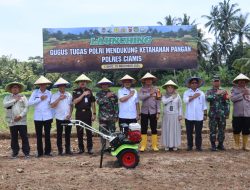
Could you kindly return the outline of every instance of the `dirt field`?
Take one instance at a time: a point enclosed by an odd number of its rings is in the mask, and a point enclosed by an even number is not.
[[[32,147],[31,158],[26,161],[21,152],[18,159],[10,159],[10,142],[8,139],[4,140],[0,140],[0,189],[81,189],[140,189],[207,189],[250,189],[250,152],[232,150],[231,147],[233,146],[232,133],[227,133],[225,145],[228,151],[220,152],[211,152],[209,149],[208,135],[203,134],[203,144],[204,152],[199,152],[193,151],[188,153],[185,149],[186,140],[183,134],[183,141],[182,150],[175,152],[166,152],[162,150],[156,153],[149,151],[140,154],[140,161],[139,166],[135,169],[131,169],[119,168],[116,162],[116,158],[106,154],[104,158],[103,168],[99,168],[99,163],[100,157],[98,152],[99,148],[99,138],[94,138],[95,146],[95,153],[92,157],[87,154],[79,155],[76,154],[77,148],[77,143],[76,138],[72,139],[72,146],[75,153],[73,156],[57,156],[56,143],[53,137],[53,157],[35,158],[35,138],[30,139],[30,143]]]

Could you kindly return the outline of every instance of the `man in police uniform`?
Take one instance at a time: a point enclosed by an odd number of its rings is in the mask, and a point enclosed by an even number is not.
[[[248,137],[250,133],[250,124],[249,126],[250,120],[250,89],[248,86],[249,81],[250,83],[250,78],[245,75],[241,73],[233,80],[234,86],[232,89],[231,94],[231,100],[233,103],[233,121],[232,119],[233,130],[235,145],[234,149],[239,150],[240,148],[240,134],[242,134],[242,149],[249,152],[249,148],[247,147],[248,141]]]
[[[142,102],[141,107],[141,127],[142,139],[140,151],[144,151],[147,147],[147,137],[148,125],[148,121],[150,121],[150,124],[152,136],[151,135],[152,143],[152,149],[155,151],[159,151],[158,146],[157,125],[157,120],[159,119],[160,113],[160,105],[161,101],[160,100],[161,98],[159,93],[156,91],[160,90],[153,85],[153,83],[158,79],[150,73],[146,73],[141,79],[143,86],[140,90],[139,93],[139,98]]]
[[[211,149],[212,151],[216,151],[217,149],[221,150],[225,150],[223,143],[225,138],[224,129],[225,131],[226,123],[226,119],[228,119],[229,115],[229,108],[230,104],[229,101],[229,97],[227,91],[221,88],[220,85],[220,79],[218,76],[214,76],[213,79],[213,85],[212,89],[209,89],[206,94],[206,99],[210,104],[209,115],[208,113],[209,118],[210,138],[211,145]],[[216,131],[218,127],[218,138],[217,138],[219,143],[217,147],[216,146]]]
[[[94,121],[96,117],[95,97],[93,95],[91,90],[86,87],[88,83],[92,81],[88,78],[88,77],[83,74],[74,81],[79,84],[79,88],[73,90],[73,102],[75,106],[76,110],[76,120],[80,120],[85,123],[91,126],[93,120]],[[81,154],[84,152],[83,135],[84,132],[82,127],[77,126],[78,145],[79,149],[79,154]],[[87,140],[87,149],[89,154],[93,154],[93,149],[92,151],[93,146],[92,139],[92,132],[88,130],[86,130]]]

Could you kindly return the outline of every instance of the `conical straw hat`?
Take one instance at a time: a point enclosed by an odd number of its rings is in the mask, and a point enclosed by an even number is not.
[[[171,80],[168,81],[161,87],[165,89],[167,86],[174,86],[175,89],[178,89],[178,87],[176,83],[175,83]]]
[[[237,83],[238,80],[243,80],[250,81],[250,79],[245,75],[241,73],[241,74],[238,75],[233,81],[233,83]]]
[[[97,84],[97,85],[104,84],[111,84],[109,85],[113,84],[110,80],[105,77],[101,79]]]
[[[133,84],[137,81],[132,77],[126,74],[125,76],[120,79],[120,83],[121,82],[125,80],[131,80]]]
[[[150,73],[146,73],[141,79],[142,83],[143,81],[144,83],[145,79],[152,79],[154,81],[158,80],[157,79],[155,76]]]
[[[5,89],[6,91],[11,93],[11,90],[12,86],[17,85],[18,85],[20,89],[20,93],[23,92],[23,91],[25,87],[23,84],[15,81],[16,82],[12,82],[6,85]]]
[[[83,74],[79,76],[74,82],[84,81],[88,82],[92,82],[92,80],[85,75]]]
[[[69,85],[70,83],[61,77],[55,82],[54,87],[58,87],[60,85]]]
[[[51,84],[52,82],[43,76],[40,76],[40,78],[36,80],[35,84],[34,82],[35,85],[44,84]]]

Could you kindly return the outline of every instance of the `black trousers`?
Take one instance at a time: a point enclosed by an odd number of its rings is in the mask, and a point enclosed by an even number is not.
[[[36,134],[37,140],[37,151],[38,155],[49,154],[51,153],[51,142],[50,138],[51,124],[53,121],[51,118],[50,120],[40,121],[34,121],[35,125]],[[43,143],[42,139],[43,129],[44,127],[45,141],[45,149],[43,152]]]
[[[189,120],[185,119],[186,129],[187,139],[188,147],[192,148],[193,146],[193,131],[195,127],[195,142],[196,148],[201,148],[202,144],[202,132],[203,124],[203,120],[201,121],[197,121]]]
[[[136,117],[135,119],[131,119],[119,118],[119,123],[120,131],[124,131],[123,130],[121,126],[122,124],[126,124],[129,125],[131,123],[137,123]],[[126,130],[125,132],[127,132]]]
[[[234,134],[238,134],[242,133],[242,135],[249,135],[250,133],[250,117],[233,117],[232,123],[233,127],[233,132]]]
[[[62,143],[62,136],[64,128],[65,130],[65,148],[66,152],[70,152],[70,139],[72,126],[65,125],[65,126],[62,124],[67,124],[71,122],[68,120],[60,120],[56,119],[57,135],[57,142],[58,152],[62,153],[63,152]]]
[[[78,111],[77,109],[76,114],[76,120],[80,120],[85,123],[91,126],[92,124],[92,112],[90,110],[82,111]],[[80,150],[84,150],[83,137],[84,133],[84,129],[82,127],[78,126],[76,127],[77,129],[78,145],[78,146]],[[90,150],[93,148],[92,133],[91,131],[87,130],[86,129],[87,143],[87,149]]]
[[[141,113],[141,133],[143,134],[147,134],[148,128],[148,121],[150,121],[150,126],[152,135],[153,134],[157,134],[157,123],[156,114],[145,114]]]
[[[20,147],[19,149],[18,137],[18,133],[19,133],[22,141],[22,150],[25,155],[29,155],[30,151],[30,148],[27,133],[27,126],[25,125],[15,125],[10,127],[11,141],[11,146],[13,153],[13,154],[17,155],[19,151]]]

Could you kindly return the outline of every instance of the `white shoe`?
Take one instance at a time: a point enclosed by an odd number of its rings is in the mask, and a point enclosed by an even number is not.
[[[179,149],[175,147],[174,149],[173,147],[173,151],[177,151]]]
[[[169,151],[169,148],[167,147],[166,146],[165,151]]]

